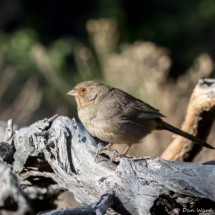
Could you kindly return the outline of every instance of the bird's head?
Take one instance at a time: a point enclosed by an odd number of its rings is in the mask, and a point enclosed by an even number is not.
[[[99,82],[95,81],[84,81],[86,82],[82,82],[75,86],[75,88],[68,92],[67,95],[70,95],[75,97],[78,104],[81,103],[90,103],[95,100],[100,92],[106,85],[103,84]]]

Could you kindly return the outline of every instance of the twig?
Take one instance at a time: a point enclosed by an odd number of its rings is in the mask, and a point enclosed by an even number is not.
[[[6,142],[10,140],[13,134],[13,121],[11,118],[9,121],[8,119],[6,130],[6,134],[4,140]],[[11,145],[11,142],[10,143]]]

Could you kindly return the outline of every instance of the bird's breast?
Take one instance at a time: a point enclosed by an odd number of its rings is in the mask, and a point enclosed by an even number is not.
[[[108,117],[104,114],[100,112],[97,110],[90,108],[85,108],[80,110],[79,109],[78,114],[80,119],[83,124],[88,131],[90,133],[94,136],[104,141],[109,142],[116,144],[120,144],[124,143],[130,145],[135,143],[139,143],[142,139],[144,137],[148,134],[153,130],[154,130],[155,122],[154,120],[148,120],[147,122],[139,123],[134,122],[131,120],[125,120],[127,121],[122,120],[117,116]]]
[[[78,113],[80,119],[83,124],[88,131],[90,133],[94,136],[102,140],[109,142],[114,139],[115,134],[114,129],[112,124],[112,120],[105,119],[101,119],[101,118],[98,113],[95,112],[97,111],[90,109],[86,108],[83,110],[79,110]]]

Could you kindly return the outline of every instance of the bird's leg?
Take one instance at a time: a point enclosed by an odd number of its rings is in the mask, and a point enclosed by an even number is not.
[[[97,153],[95,157],[95,163],[98,156],[102,151],[106,150],[113,151],[118,153],[119,152],[115,149],[110,148],[113,144],[114,143],[109,143],[107,146],[103,147],[97,151]]]
[[[124,152],[123,153],[123,154],[114,155],[111,159],[110,162],[114,161],[114,159],[116,159],[118,157],[126,157],[127,153],[129,150],[131,146],[132,145],[128,146]]]

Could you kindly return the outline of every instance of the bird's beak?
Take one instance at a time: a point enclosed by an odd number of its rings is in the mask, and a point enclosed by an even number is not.
[[[78,93],[73,89],[66,94],[66,95],[77,96],[78,96]]]

